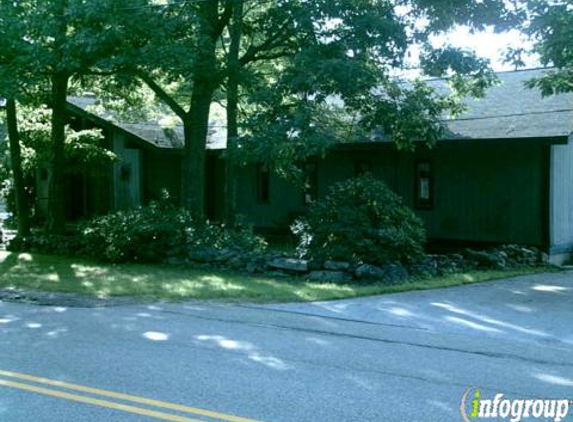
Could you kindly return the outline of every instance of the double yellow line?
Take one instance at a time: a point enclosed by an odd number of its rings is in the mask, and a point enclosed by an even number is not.
[[[228,422],[261,422],[255,420],[177,404],[119,393],[60,381],[37,377],[25,374],[9,371],[0,370],[0,387],[6,387],[58,398],[70,401],[131,413],[162,420],[177,422],[205,422],[204,418],[200,420],[178,415],[98,398],[66,392],[65,390],[129,402],[162,409]],[[20,381],[30,382],[34,384],[25,383]],[[56,387],[56,389],[48,387]]]

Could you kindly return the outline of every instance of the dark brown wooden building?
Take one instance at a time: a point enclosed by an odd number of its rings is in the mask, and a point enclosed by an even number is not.
[[[526,89],[523,82],[540,74],[541,70],[499,73],[501,84],[489,90],[485,99],[468,101],[469,111],[459,118],[446,121],[450,134],[432,149],[420,145],[415,153],[400,152],[389,142],[368,142],[340,145],[332,150],[326,158],[309,163],[308,170],[311,187],[305,192],[295,185],[270,173],[264,166],[249,166],[239,172],[239,212],[257,227],[268,230],[286,229],[297,215],[303,214],[310,200],[326,195],[331,185],[366,171],[385,181],[424,220],[430,239],[451,242],[498,243],[515,243],[538,246],[547,252],[555,262],[562,262],[573,250],[573,95],[560,95],[542,98],[538,91]],[[158,197],[162,189],[167,189],[176,198],[179,194],[182,133],[180,128],[164,129],[157,124],[119,124],[91,112],[89,106],[93,99],[70,99],[70,109],[75,117],[104,128],[110,146],[121,159],[113,168],[106,181],[85,183],[85,214],[135,206]],[[224,168],[220,153],[225,147],[225,134],[212,128],[208,168],[208,215],[215,220],[222,215]]]

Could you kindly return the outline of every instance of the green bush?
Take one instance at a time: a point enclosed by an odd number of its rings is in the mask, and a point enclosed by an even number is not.
[[[112,262],[159,262],[176,253],[178,248],[184,247],[186,239],[186,228],[193,225],[193,221],[188,213],[164,202],[154,202],[147,206],[131,210],[121,211],[92,220],[83,230],[83,234],[85,245],[85,254],[91,257]]]
[[[40,233],[33,233],[26,237],[16,237],[7,243],[7,250],[14,252],[27,252],[53,255],[72,256],[80,256],[85,246],[82,238],[76,235],[69,234],[67,235],[48,235]]]
[[[305,220],[300,220],[293,225],[292,230],[300,238],[299,249],[301,255],[318,260],[329,259],[382,265],[398,261],[405,263],[415,262],[423,256],[423,244],[425,240],[425,232],[422,221],[404,204],[399,196],[394,193],[382,182],[366,175],[334,185],[327,197],[312,204]]]
[[[259,250],[265,247],[264,241],[255,235],[249,226],[239,224],[232,228],[207,222],[197,223],[186,210],[174,206],[165,201],[158,201],[137,209],[117,212],[91,221],[83,230],[86,255],[109,262],[161,262],[169,258],[176,257],[184,259],[191,251],[200,251],[207,248],[212,249],[232,248],[236,250],[247,251]]]

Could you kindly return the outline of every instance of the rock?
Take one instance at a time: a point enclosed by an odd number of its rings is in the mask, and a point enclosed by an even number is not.
[[[507,262],[507,266],[513,266],[517,267],[522,266],[532,266],[542,262],[542,257],[540,251],[534,247],[527,247],[516,245],[502,245],[494,250],[500,253],[505,254]]]
[[[478,268],[491,269],[502,269],[506,268],[507,264],[506,254],[503,254],[497,251],[490,252],[480,251],[476,251],[469,249],[466,252],[467,259],[474,262]]]
[[[367,264],[363,264],[358,267],[355,272],[356,277],[361,280],[368,279],[372,279],[381,280],[385,274],[382,269],[376,266]]]
[[[204,263],[208,262],[212,262],[216,254],[215,249],[209,248],[210,249],[198,250],[193,250],[188,253],[188,259],[191,261]]]
[[[192,250],[188,255],[189,260],[197,262],[208,263],[223,263],[228,261],[237,254],[229,248],[220,249],[212,248],[207,248],[200,250]]]
[[[269,267],[276,269],[302,273],[308,272],[308,261],[299,259],[289,258],[275,258],[267,263]]]
[[[318,271],[323,269],[324,267],[324,261],[315,259],[312,259],[308,261],[308,270],[311,271]]]
[[[397,284],[406,281],[408,278],[408,273],[404,267],[400,264],[390,264],[379,267],[372,265],[365,264],[358,267],[355,272],[356,277],[361,280],[375,280],[382,281],[389,284]]]
[[[342,271],[313,271],[308,275],[307,279],[311,281],[318,282],[348,283],[352,281],[353,277],[350,273]]]
[[[168,258],[163,262],[169,265],[174,265],[178,266],[186,264],[184,263],[186,262],[182,259],[177,257],[170,257]]]
[[[438,261],[437,257],[428,255],[419,262],[410,266],[410,272],[414,277],[427,278],[437,276],[440,272]]]
[[[330,261],[331,260],[324,262],[324,267],[326,270],[335,271],[348,271],[350,268],[350,263],[346,262]]]
[[[288,274],[282,271],[270,271],[263,274],[266,276],[276,278],[286,278],[290,277]]]
[[[226,262],[230,260],[232,258],[236,256],[236,252],[228,248],[223,248],[225,249],[217,250],[213,259],[214,262]]]
[[[466,260],[462,255],[456,254],[451,254],[447,255],[428,255],[427,257],[432,259],[436,262],[437,268],[437,274],[433,275],[440,275],[453,273],[470,269],[475,267],[475,262]]]
[[[245,259],[244,259],[239,256],[233,256],[227,263],[228,267],[235,270],[240,269],[245,267],[246,263]]]
[[[257,262],[249,262],[246,266],[246,271],[251,274],[260,273],[264,273],[266,269],[265,267],[261,265]]]
[[[395,264],[389,264],[381,267],[385,274],[383,280],[390,284],[398,284],[407,281],[409,277],[408,272],[401,264],[397,263]]]

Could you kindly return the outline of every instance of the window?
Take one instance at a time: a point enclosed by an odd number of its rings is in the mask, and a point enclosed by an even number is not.
[[[261,204],[266,204],[270,203],[270,170],[266,164],[259,163],[256,167],[257,198],[257,202]]]
[[[418,209],[432,209],[434,204],[433,170],[432,165],[429,161],[420,161],[416,163],[415,172],[415,207]]]
[[[304,193],[303,201],[305,205],[311,204],[317,199],[318,195],[318,169],[316,163],[307,163],[304,168],[305,172]]]
[[[371,163],[368,161],[357,161],[355,164],[355,176],[357,177],[366,174],[371,173]]]

